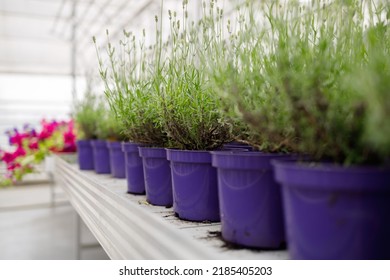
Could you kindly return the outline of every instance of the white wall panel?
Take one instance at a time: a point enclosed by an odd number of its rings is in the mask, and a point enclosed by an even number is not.
[[[27,122],[35,126],[38,125],[42,118],[60,120],[69,119],[69,115],[72,107],[71,85],[71,79],[67,76],[46,76],[12,75],[0,75],[0,147],[8,147],[8,141],[4,131],[15,127],[20,128]],[[80,80],[78,84],[78,92],[82,93],[84,86],[84,81]]]

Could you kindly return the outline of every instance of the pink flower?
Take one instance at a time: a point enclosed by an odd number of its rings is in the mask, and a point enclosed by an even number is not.
[[[72,132],[74,131],[68,131],[63,134],[64,142],[66,144],[71,144],[75,142],[76,137],[74,133]]]
[[[22,146],[23,142],[23,140],[27,138],[29,135],[26,133],[19,133],[17,130],[16,133],[12,136],[10,136],[9,141],[11,145],[13,145]]]
[[[42,130],[38,135],[38,139],[40,140],[44,140],[51,137],[54,132],[56,131],[59,126],[59,123],[55,121],[50,122],[46,122],[46,120],[42,120],[41,122],[42,126]]]
[[[25,165],[25,161],[20,160],[27,156],[32,156],[41,151],[45,156],[48,152],[47,150],[55,152],[72,152],[76,151],[76,139],[73,120],[67,122],[65,121],[58,122],[53,120],[49,122],[43,119],[41,122],[41,128],[37,131],[28,125],[24,126],[22,132],[15,128],[6,132],[9,138],[9,143],[17,148],[12,152],[7,152],[0,149],[0,159],[6,164],[8,172],[4,178],[8,178],[13,181],[17,179],[18,181],[25,174],[30,173],[34,166]]]
[[[29,149],[33,150],[37,150],[39,148],[38,143],[36,140],[34,140],[30,143],[29,144]]]
[[[30,132],[30,136],[33,137],[37,137],[37,134],[35,129],[32,129]]]
[[[69,130],[72,130],[73,132],[74,127],[74,123],[73,119],[69,121],[68,124]]]
[[[24,148],[19,146],[14,152],[14,158],[16,159],[18,157],[26,155],[26,152]]]
[[[38,135],[38,139],[40,140],[44,140],[48,138],[52,135],[49,131],[45,130],[41,131]]]
[[[65,145],[61,152],[76,152],[77,148],[75,144],[71,144],[69,145]]]
[[[64,152],[75,152],[76,150],[76,145],[75,140],[76,142],[76,136],[74,132],[74,123],[72,119],[70,122],[64,123],[64,127],[68,129],[63,133],[64,146],[61,151]]]
[[[22,166],[18,163],[13,163],[8,165],[7,166],[7,170],[10,171],[14,171],[16,169],[21,167]]]
[[[7,165],[14,161],[15,158],[14,153],[4,152],[3,153],[3,154],[1,158],[1,160],[5,162]]]

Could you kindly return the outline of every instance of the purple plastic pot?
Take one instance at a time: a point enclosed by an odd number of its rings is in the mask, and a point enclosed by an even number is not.
[[[144,176],[142,159],[139,155],[138,149],[140,146],[140,144],[132,143],[122,143],[122,149],[125,154],[126,175],[127,183],[128,193],[137,194],[144,194],[145,192]]]
[[[240,142],[234,141],[231,142],[223,145],[223,149],[221,150],[238,149],[244,149],[249,151],[253,151],[254,149],[251,145]]]
[[[220,221],[219,210],[217,176],[216,169],[211,166],[211,154],[206,151],[188,151],[167,149],[167,157],[171,164],[173,195],[173,207],[178,216],[182,219],[193,221]]]
[[[159,148],[139,147],[139,155],[142,157],[145,182],[145,186],[146,196],[148,202],[154,205],[165,206],[172,206],[173,201],[172,194],[171,171],[169,162],[166,156],[166,150],[163,148]]]
[[[224,240],[237,244],[250,247],[275,249],[281,247],[285,242],[284,223],[280,187],[274,180],[272,166],[270,162],[274,158],[286,157],[285,155],[267,154],[255,152],[216,151],[212,153],[212,163],[218,170],[219,199],[221,216],[221,226],[222,236]]]
[[[283,185],[283,195],[289,252],[292,259],[390,259],[390,169],[384,169],[369,167],[344,167],[327,164],[312,164],[293,162],[274,161],[275,179]]]
[[[91,144],[91,140],[77,140],[76,142],[77,148],[78,162],[80,170],[94,170],[94,162],[92,145]]]
[[[107,147],[107,144],[105,140],[91,140],[92,148],[93,148],[94,162],[94,168],[96,173],[101,174],[109,174],[111,173],[110,160],[109,151]]]
[[[121,142],[117,142],[107,141],[107,146],[109,150],[110,157],[111,173],[113,177],[118,178],[124,178],[126,177],[125,170],[125,155],[123,151],[122,152],[122,147]]]

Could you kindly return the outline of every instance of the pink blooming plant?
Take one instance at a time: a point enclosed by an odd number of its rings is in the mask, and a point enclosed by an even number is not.
[[[59,122],[42,120],[40,129],[36,130],[27,125],[24,126],[22,131],[15,129],[7,132],[12,151],[7,151],[0,149],[0,163],[3,162],[6,166],[6,173],[4,176],[0,176],[0,185],[8,185],[22,179],[24,175],[35,171],[35,166],[41,162],[45,157],[47,155],[53,152],[59,153],[64,152],[76,152],[76,140],[73,120]]]

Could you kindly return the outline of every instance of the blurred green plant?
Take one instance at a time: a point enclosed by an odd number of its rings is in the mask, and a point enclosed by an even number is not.
[[[77,136],[78,139],[85,139],[89,140],[98,138],[97,131],[97,126],[99,121],[104,110],[103,108],[99,108],[99,99],[97,95],[93,93],[90,85],[88,85],[87,89],[84,95],[83,99],[79,100],[74,103],[73,110],[72,114],[75,121]]]
[[[384,66],[380,69],[374,66],[377,55],[385,64],[387,57],[386,43],[378,43],[387,37],[370,36],[370,27],[377,31],[379,26],[385,26],[383,8],[379,3],[378,7],[373,1],[334,1],[326,5],[303,9],[303,5],[288,6],[289,12],[293,11],[298,17],[290,19],[285,16],[269,17],[274,27],[273,31],[278,37],[274,53],[277,73],[274,86],[285,96],[291,125],[294,129],[294,136],[297,140],[291,148],[295,151],[308,154],[319,160],[328,158],[340,163],[351,164],[381,163],[389,157],[389,153],[384,153],[386,149],[381,149],[370,144],[375,136],[371,134],[372,127],[368,123],[372,117],[372,108],[375,97],[389,71],[380,73],[388,67]],[[372,76],[384,78],[377,80],[378,84],[371,90],[358,89],[356,85],[361,79],[359,72],[364,73],[367,82]],[[389,92],[381,90],[380,95],[389,97]]]
[[[268,72],[274,65],[273,58],[268,56],[268,45],[273,38],[257,21],[260,16],[265,16],[265,11],[260,10],[264,6],[257,6],[252,2],[248,1],[236,11],[235,18],[227,20],[226,27],[223,21],[218,19],[223,17],[221,12],[216,11],[217,16],[212,17],[210,21],[214,33],[211,40],[211,46],[203,59],[204,63],[210,63],[210,77],[213,87],[222,99],[222,109],[227,118],[233,123],[233,135],[236,140],[248,143],[265,152],[285,152],[289,150],[289,143],[291,135],[291,127],[288,126],[286,110],[280,95],[270,85],[269,81],[271,77]]]
[[[128,139],[127,138],[124,134],[123,123],[119,120],[117,119],[115,115],[110,109],[111,108],[106,108],[101,110],[102,111],[100,117],[100,118],[97,124],[96,133],[98,139],[102,139],[112,141],[125,141]],[[102,106],[104,105],[103,103]]]
[[[250,7],[247,13],[238,18],[238,31],[230,35],[229,41],[225,41],[226,53],[220,57],[214,56],[217,61],[212,73],[213,80],[220,93],[230,102],[233,114],[250,125],[250,133],[262,150],[272,151],[286,151],[309,155],[318,160],[331,159],[336,162],[347,164],[381,163],[389,158],[389,143],[390,137],[388,120],[389,108],[389,57],[388,22],[389,4],[376,4],[371,1],[348,1],[316,2],[308,3],[275,1],[267,5],[263,4],[261,9],[267,21],[255,21],[254,10]]]
[[[364,146],[363,153],[364,160],[374,162],[385,162],[389,160],[390,156],[390,58],[390,30],[388,25],[388,21],[390,17],[390,2],[386,6],[378,7],[376,13],[383,16],[385,10],[387,16],[386,20],[377,20],[375,25],[370,27],[365,31],[364,38],[366,48],[365,50],[366,54],[365,63],[355,69],[351,74],[347,76],[344,82],[345,86],[350,88],[356,95],[356,99],[355,103],[359,105],[360,114],[363,116],[362,129],[362,133],[359,137],[362,146]]]

